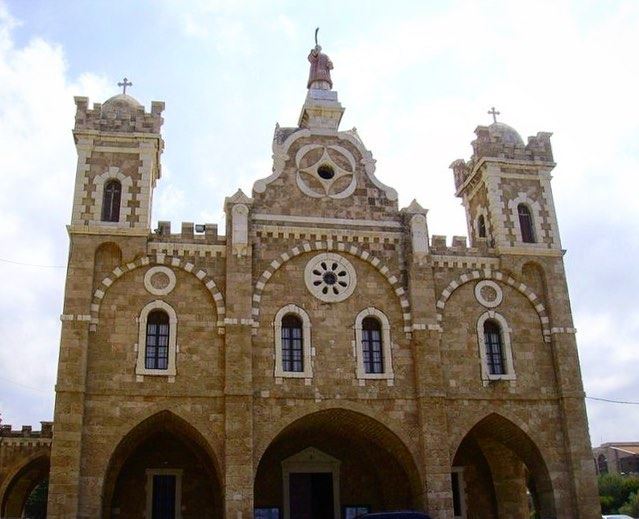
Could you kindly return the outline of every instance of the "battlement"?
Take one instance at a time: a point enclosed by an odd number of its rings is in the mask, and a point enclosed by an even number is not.
[[[502,125],[495,129],[495,125],[490,126],[478,126],[475,132],[477,137],[471,144],[473,148],[473,155],[469,161],[459,159],[452,162],[450,166],[454,173],[455,186],[458,191],[472,173],[476,165],[483,159],[504,159],[525,162],[554,164],[552,148],[550,141],[551,132],[538,132],[536,136],[529,136],[526,145],[517,132],[506,125]]]
[[[85,130],[94,131],[124,133],[140,133],[159,134],[164,120],[161,115],[165,107],[164,102],[155,101],[151,102],[151,111],[146,113],[145,108],[132,97],[125,94],[120,94],[109,99],[104,104],[94,103],[93,108],[89,108],[89,101],[87,97],[74,97],[76,108],[75,124],[74,131],[80,131]]]
[[[218,236],[218,225],[211,223],[203,224],[203,231],[199,232],[195,229],[201,227],[191,222],[182,222],[180,233],[173,234],[171,228],[171,221],[158,221],[158,227],[151,236],[150,241],[152,242],[156,241],[176,243],[213,244],[223,245],[227,242],[225,236]]]
[[[434,255],[463,256],[482,256],[489,255],[494,253],[488,239],[484,238],[479,238],[475,239],[472,247],[468,246],[467,240],[467,236],[452,236],[451,244],[447,246],[447,236],[441,235],[433,235],[431,238],[430,252]]]
[[[47,421],[40,421],[41,429],[38,431],[33,431],[31,425],[24,425],[19,429],[14,430],[12,425],[8,424],[0,425],[0,438],[52,438],[53,430],[53,422]]]

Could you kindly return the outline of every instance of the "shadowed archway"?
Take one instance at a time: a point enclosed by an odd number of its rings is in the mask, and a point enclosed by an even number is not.
[[[453,468],[461,469],[462,497],[467,517],[477,519],[521,517],[542,518],[555,516],[555,503],[552,483],[546,464],[540,451],[529,435],[511,421],[497,414],[493,413],[478,422],[466,435],[458,447],[453,460]]]
[[[333,483],[329,492],[335,499],[332,516],[343,515],[345,507],[363,506],[372,511],[404,509],[422,509],[423,492],[417,467],[412,455],[401,439],[382,423],[360,413],[344,409],[329,409],[310,414],[296,420],[284,428],[271,442],[260,459],[255,478],[255,508],[280,508],[282,518],[291,517],[291,507],[314,505],[293,502],[291,496],[307,493],[308,504],[315,498],[311,494],[320,491],[311,489],[323,485],[316,477],[308,474],[333,471]],[[295,483],[294,474],[299,474],[300,483]],[[318,463],[314,466],[312,459],[317,459]]]
[[[8,478],[8,483],[3,485],[4,489],[0,498],[2,501],[0,504],[0,517],[9,519],[12,518],[21,518],[28,500],[33,491],[38,487],[46,484],[49,476],[50,460],[48,455],[38,455],[24,464],[11,475]],[[45,517],[46,511],[46,495],[33,512],[35,517]]]
[[[196,429],[181,418],[168,411],[163,411],[148,418],[132,429],[120,442],[112,454],[104,481],[102,500],[103,518],[116,517],[120,519],[149,516],[149,507],[159,506],[157,492],[167,492],[168,484],[172,494],[170,506],[181,511],[180,517],[184,519],[221,517],[223,508],[222,488],[217,460],[207,441]],[[173,478],[167,484],[167,478]]]

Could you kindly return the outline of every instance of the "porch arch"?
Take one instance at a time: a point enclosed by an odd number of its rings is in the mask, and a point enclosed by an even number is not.
[[[50,460],[49,453],[35,453],[22,462],[11,470],[0,488],[0,517],[5,518],[17,518],[21,517],[26,503],[32,491],[40,484],[48,480],[50,467]]]
[[[146,498],[145,492],[146,472],[151,469],[168,470],[173,469],[184,473],[185,480],[195,474],[200,489],[206,489],[206,512],[202,511],[201,517],[218,517],[222,515],[223,506],[222,475],[217,457],[206,438],[192,425],[182,418],[167,410],[163,410],[145,419],[127,433],[120,441],[111,454],[105,475],[102,493],[102,516],[106,518],[112,517],[114,509],[119,509],[121,504],[134,501],[130,499],[122,499],[122,488],[135,486],[137,493],[137,507],[141,508],[140,500]],[[190,466],[176,466],[176,459],[181,459]],[[123,484],[129,481],[136,481],[137,485]],[[190,488],[196,488],[197,485],[189,483]],[[190,505],[183,500],[186,507]]]

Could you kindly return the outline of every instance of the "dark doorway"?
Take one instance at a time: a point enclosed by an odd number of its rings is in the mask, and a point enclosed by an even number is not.
[[[290,473],[290,519],[334,519],[333,502],[333,477],[332,473]]]
[[[153,482],[152,505],[152,519],[175,519],[176,483],[176,476],[172,475],[153,475]]]

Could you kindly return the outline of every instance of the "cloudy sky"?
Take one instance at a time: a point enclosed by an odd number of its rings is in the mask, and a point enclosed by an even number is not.
[[[101,102],[118,91],[116,84],[125,75],[133,81],[132,94],[149,108],[151,100],[165,100],[163,175],[156,193],[153,221],[222,222],[222,200],[240,187],[249,193],[254,180],[270,174],[272,133],[275,123],[295,126],[306,91],[307,53],[312,45],[314,28],[320,25],[320,41],[334,63],[333,80],[346,111],[341,128],[356,127],[377,160],[379,178],[398,190],[402,207],[415,197],[429,212],[431,234],[467,234],[462,207],[454,195],[450,162],[470,156],[474,127],[491,122],[486,110],[495,104],[505,121],[525,136],[551,130],[556,161],[553,185],[563,243],[586,392],[592,397],[639,401],[639,204],[636,193],[639,171],[639,1],[561,2],[466,1],[452,2],[323,1],[319,2],[179,1],[175,0],[101,1],[0,0],[0,410],[4,423],[38,425],[39,420],[51,420],[68,240],[65,229],[70,217],[76,157],[71,132],[74,120],[73,95],[89,96],[92,102]],[[639,406],[588,401],[592,442],[639,440]]]

